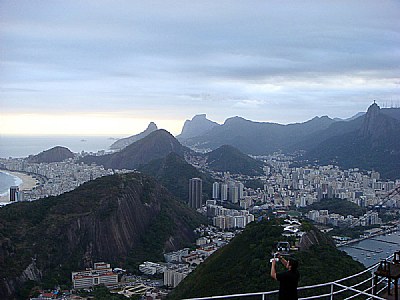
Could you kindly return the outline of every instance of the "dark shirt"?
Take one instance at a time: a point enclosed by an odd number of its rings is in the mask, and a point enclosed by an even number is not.
[[[298,300],[297,289],[299,278],[299,273],[296,271],[289,271],[291,270],[275,274],[277,279],[280,283],[279,294],[279,300]]]

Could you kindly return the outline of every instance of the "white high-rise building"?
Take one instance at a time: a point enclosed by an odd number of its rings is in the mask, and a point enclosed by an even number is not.
[[[190,273],[193,269],[189,267],[186,265],[178,265],[174,267],[169,269],[164,272],[164,285],[170,287],[174,288]]]
[[[221,187],[221,200],[223,201],[227,201],[228,199],[228,185],[226,183],[222,183],[220,187]]]
[[[229,201],[232,203],[238,203],[239,197],[239,188],[236,183],[232,182],[230,182],[228,192]]]
[[[240,182],[236,185],[238,186],[238,193],[239,193],[238,195],[239,199],[244,199],[244,184]]]
[[[215,183],[214,181],[213,186],[212,198],[216,200],[220,199],[220,193],[221,195],[220,188],[220,183],[216,182]]]

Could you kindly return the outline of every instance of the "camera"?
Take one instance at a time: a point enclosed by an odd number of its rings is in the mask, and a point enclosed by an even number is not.
[[[273,256],[272,260],[271,258],[270,261],[272,263],[274,261],[278,262],[280,258],[279,255],[280,257],[279,253],[274,253]]]

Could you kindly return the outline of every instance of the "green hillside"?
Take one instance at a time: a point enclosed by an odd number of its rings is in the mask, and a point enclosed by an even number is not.
[[[251,175],[251,176],[263,174],[263,163],[243,153],[239,150],[229,145],[223,145],[217,149],[207,153],[207,162],[208,166],[211,170],[223,172],[228,171],[232,173],[239,174]]]
[[[179,299],[197,297],[266,291],[279,289],[279,283],[270,278],[270,265],[269,261],[273,247],[276,242],[284,240],[281,235],[282,229],[277,220],[270,221],[254,222],[248,225],[242,234],[238,235],[232,242],[212,255],[209,259],[188,276],[170,295],[170,299]],[[308,250],[293,252],[292,256],[298,259],[300,265],[299,269],[301,276],[299,286],[308,285],[331,281],[360,271],[364,268],[360,263],[356,262],[349,256],[343,252],[338,250],[325,239],[319,239],[319,245],[312,245]],[[323,235],[318,230],[312,229],[314,236]]]
[[[354,203],[344,199],[334,198],[336,199],[323,199],[308,206],[300,209],[303,213],[312,210],[327,210],[331,213],[339,214],[345,216],[351,214],[356,217],[359,217],[366,213],[367,209],[361,207]]]
[[[0,275],[3,280],[0,283],[0,299],[10,299],[28,283],[26,274],[28,269],[30,278],[48,288],[58,285],[70,285],[71,271],[92,267],[93,262],[106,261],[115,266],[136,270],[137,264],[147,260],[162,260],[164,252],[173,251],[192,244],[195,237],[193,229],[206,220],[169,193],[166,189],[153,179],[139,173],[129,173],[102,177],[84,184],[73,191],[57,196],[30,202],[20,202],[0,208]]]
[[[209,198],[212,191],[212,185],[213,181],[210,176],[197,170],[196,168],[189,164],[181,157],[175,153],[171,153],[164,158],[155,160],[139,168],[140,171],[146,174],[154,177],[174,195],[185,202],[187,202],[189,193],[188,184],[189,186],[189,179],[197,177],[203,179],[203,197]]]

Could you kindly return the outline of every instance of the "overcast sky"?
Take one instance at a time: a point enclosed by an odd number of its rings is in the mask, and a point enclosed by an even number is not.
[[[0,134],[88,133],[97,134],[133,134],[143,130],[151,120],[174,134],[179,134],[185,119],[191,119],[195,114],[206,113],[209,119],[222,123],[226,118],[238,115],[250,120],[283,123],[303,122],[316,116],[348,118],[360,111],[365,111],[375,99],[380,106],[400,105],[400,1],[369,0],[265,1],[90,1],[0,0]]]

